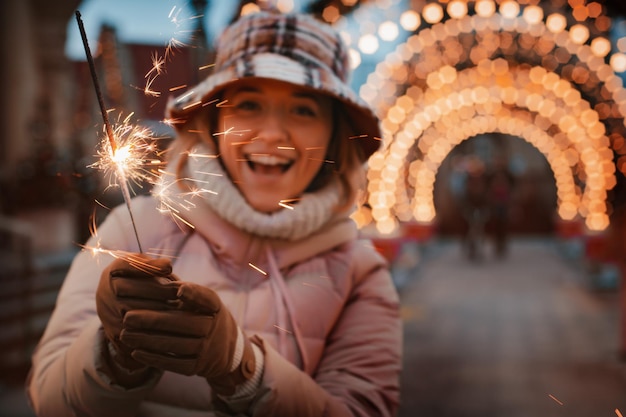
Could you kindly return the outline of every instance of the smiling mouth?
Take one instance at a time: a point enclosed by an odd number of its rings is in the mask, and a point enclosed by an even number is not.
[[[281,174],[286,172],[293,164],[294,160],[275,155],[263,154],[247,154],[246,157],[246,161],[249,167],[253,172],[263,174]]]

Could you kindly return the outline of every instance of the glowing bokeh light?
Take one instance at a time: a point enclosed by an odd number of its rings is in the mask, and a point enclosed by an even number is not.
[[[495,3],[490,0],[478,0],[475,4],[475,10],[478,15],[486,18],[491,17],[495,13],[496,9]]]
[[[361,37],[358,42],[358,47],[362,53],[370,55],[375,53],[378,50],[379,46],[378,38],[374,35],[370,34],[366,34]]]
[[[561,33],[566,29],[567,25],[567,21],[564,15],[557,13],[555,13],[548,16],[546,24],[549,30],[554,33]]]
[[[437,3],[429,3],[425,5],[422,11],[423,20],[431,24],[437,23],[441,21],[444,15],[442,6]]]
[[[575,24],[570,30],[570,38],[574,43],[579,44],[583,44],[588,40],[589,36],[589,29],[585,25],[581,24]]]
[[[507,0],[500,4],[500,14],[504,17],[508,19],[512,19],[516,18],[519,14],[520,10],[519,3],[511,0]]]
[[[400,17],[400,23],[404,30],[412,32],[418,29],[420,25],[421,21],[420,15],[416,12],[412,10],[407,10],[402,13]]]
[[[382,40],[389,41],[393,41],[397,38],[399,34],[399,30],[397,24],[393,22],[389,21],[385,21],[380,25],[378,30],[378,34]]]
[[[537,24],[543,21],[543,9],[540,7],[531,5],[524,8],[523,15],[524,20],[530,24]]]
[[[626,71],[626,54],[620,53],[616,53],[611,56],[610,65],[615,72],[617,72],[621,73]]]
[[[467,4],[465,1],[457,0],[453,0],[448,4],[447,9],[448,15],[453,18],[459,19],[467,15],[468,11]]]

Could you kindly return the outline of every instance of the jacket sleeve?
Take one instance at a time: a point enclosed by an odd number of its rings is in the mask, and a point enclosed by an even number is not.
[[[95,256],[89,251],[82,251],[75,258],[60,290],[55,307],[44,333],[33,355],[31,369],[26,383],[27,394],[33,408],[38,416],[133,416],[142,399],[157,381],[154,377],[144,386],[128,390],[110,382],[104,373],[98,370],[103,364],[101,352],[104,345],[104,338],[95,304],[95,293],[102,270],[113,260],[109,255],[101,254]],[[105,247],[119,249],[131,248],[128,242],[124,216],[118,216],[119,210],[111,214],[99,229],[99,237]],[[96,241],[93,237],[86,245],[95,245]]]
[[[399,299],[384,261],[370,246],[359,243],[354,255],[356,265],[354,286],[340,317],[328,338],[325,350],[315,375],[310,377],[291,364],[268,346],[264,346],[265,356],[265,372],[261,389],[253,407],[254,415],[291,416],[392,416],[396,414],[399,402],[399,382],[402,358],[402,325],[399,313]]]

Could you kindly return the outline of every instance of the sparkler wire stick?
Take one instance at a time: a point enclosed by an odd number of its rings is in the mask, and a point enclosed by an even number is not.
[[[93,58],[89,47],[87,38],[80,12],[76,10],[75,14],[90,70],[104,125],[109,142],[112,154],[115,154],[117,147],[115,140],[114,133],[108,118],[108,114],[105,106],[103,96],[100,87]],[[143,252],[130,205],[130,194],[123,169],[118,168],[117,172],[120,180],[120,185],[125,203],[128,210],[140,253],[144,253]]]

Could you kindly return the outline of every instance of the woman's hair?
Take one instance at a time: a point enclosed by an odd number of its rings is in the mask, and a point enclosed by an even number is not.
[[[359,189],[365,186],[365,172],[363,167],[365,160],[362,147],[358,143],[358,136],[345,117],[341,117],[343,108],[341,104],[334,99],[333,106],[333,133],[325,156],[325,160],[317,174],[304,192],[313,192],[324,187],[336,177],[340,184],[343,194],[337,209],[338,211],[350,209],[355,202]]]
[[[341,187],[342,195],[336,211],[349,210],[354,204],[359,191],[365,184],[365,158],[362,147],[358,143],[358,136],[346,118],[341,117],[343,105],[334,99],[333,104],[333,133],[322,165],[319,171],[305,190],[305,192],[314,192],[326,186],[336,177]],[[214,134],[217,121],[217,111],[197,111],[186,123],[187,129],[179,129],[178,137],[172,142],[167,152],[167,158],[170,160],[180,155],[176,168],[176,176],[178,180],[182,180],[185,176],[184,171],[190,151],[195,145],[201,142],[209,143],[215,150],[217,157],[219,150]],[[179,186],[185,191],[189,191],[188,186],[184,181],[178,181]]]

